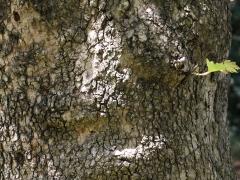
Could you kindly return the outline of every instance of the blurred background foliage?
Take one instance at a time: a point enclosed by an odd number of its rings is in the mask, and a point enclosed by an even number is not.
[[[231,84],[229,96],[229,114],[231,135],[231,139],[232,153],[234,161],[236,161],[240,160],[240,73],[236,74],[233,74],[231,80]],[[230,52],[229,57],[232,60],[236,61],[239,66],[240,64],[240,0],[236,0],[236,1],[231,3],[232,19],[232,43]]]

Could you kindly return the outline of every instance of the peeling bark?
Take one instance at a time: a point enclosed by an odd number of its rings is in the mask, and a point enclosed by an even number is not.
[[[226,115],[227,103],[228,77],[222,73],[204,77],[196,77],[190,73],[196,65],[202,70],[206,69],[205,58],[220,60],[226,57],[230,41],[228,1],[224,0],[213,1],[203,0],[195,1],[179,0],[69,0],[3,0],[0,4],[0,147],[0,179],[157,179],[204,179],[233,179],[229,151]]]

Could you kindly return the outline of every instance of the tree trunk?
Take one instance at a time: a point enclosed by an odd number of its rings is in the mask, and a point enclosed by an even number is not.
[[[163,180],[208,179],[225,180],[232,179],[226,116],[228,83],[230,79],[224,74],[217,74],[201,77],[191,74],[197,68],[201,72],[206,71],[205,58],[220,60],[226,58],[230,40],[229,25],[229,12],[227,0],[208,1],[204,0],[192,1],[180,0],[57,0],[3,0],[0,4],[0,115],[0,179],[83,179],[144,179]]]

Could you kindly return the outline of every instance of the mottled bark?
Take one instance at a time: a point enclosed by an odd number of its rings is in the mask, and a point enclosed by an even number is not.
[[[208,179],[233,179],[230,164],[226,115],[228,77],[222,73],[204,77],[198,77],[190,74],[196,65],[202,73],[206,69],[205,58],[221,60],[226,57],[229,46],[229,15],[228,2],[224,0],[200,0],[196,1],[180,0],[2,0],[0,4],[0,141],[0,179],[147,179],[161,180]]]

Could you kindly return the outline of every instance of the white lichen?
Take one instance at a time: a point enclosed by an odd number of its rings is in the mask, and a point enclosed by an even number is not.
[[[105,31],[101,30],[101,25],[105,17],[101,16],[92,26],[91,30],[88,31],[87,45],[91,49],[85,48],[86,51],[81,53],[76,65],[84,70],[83,74],[76,78],[81,93],[86,93],[87,95],[85,97],[87,101],[92,101],[97,98],[101,103],[107,100],[111,102],[117,99],[120,103],[121,99],[121,94],[116,94],[115,90],[117,83],[127,81],[130,75],[130,70],[126,68],[121,70],[121,72],[117,71],[118,65],[119,67],[122,48],[121,43],[121,39],[120,35],[114,26],[112,22],[108,23],[104,30]],[[103,73],[105,77],[98,81],[97,78],[103,76]],[[90,57],[87,53],[91,53]],[[91,94],[87,93],[91,90]]]
[[[140,143],[137,147],[132,148],[128,148],[120,150],[115,150],[113,153],[114,156],[118,156],[120,158],[137,158],[135,159],[144,158],[148,158],[148,157],[150,154],[158,149],[162,149],[164,144],[165,144],[166,140],[162,135],[158,136],[146,136],[144,135]]]
[[[13,125],[10,125],[9,128],[9,136],[11,141],[14,142],[18,140],[19,138],[18,134],[17,133],[17,126]]]

